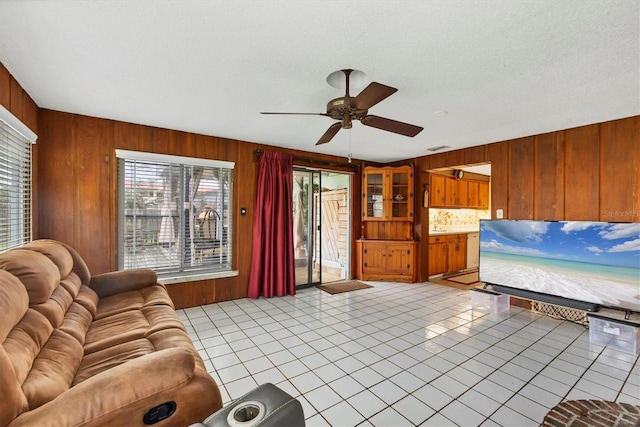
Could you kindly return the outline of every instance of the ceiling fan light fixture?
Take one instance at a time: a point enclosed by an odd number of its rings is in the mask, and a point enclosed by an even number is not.
[[[365,86],[370,81],[366,74],[362,71],[356,69],[350,71],[349,76],[349,84],[352,89],[358,89]],[[327,83],[331,86],[342,91],[346,91],[346,85],[345,74],[344,70],[337,70],[328,75],[326,78]]]

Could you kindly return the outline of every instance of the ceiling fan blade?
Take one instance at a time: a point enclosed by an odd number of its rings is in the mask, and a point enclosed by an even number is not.
[[[374,127],[383,130],[411,137],[413,137],[423,130],[423,128],[418,126],[413,125],[382,117],[372,115],[368,115],[361,119],[361,123],[364,125]]]
[[[327,143],[333,138],[342,127],[342,123],[340,122],[336,122],[328,128],[328,129],[317,142],[316,145],[319,145]]]
[[[370,108],[394,93],[398,90],[392,87],[381,84],[376,82],[372,82],[359,94],[353,99],[350,105],[359,110],[366,110]]]
[[[314,115],[327,116],[327,114],[325,113],[305,113],[287,112],[260,112],[260,114],[271,115]]]

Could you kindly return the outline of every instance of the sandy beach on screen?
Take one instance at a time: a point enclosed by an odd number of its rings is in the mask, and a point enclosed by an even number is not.
[[[536,267],[485,258],[481,259],[480,276],[481,281],[519,288],[604,305],[624,308],[640,312],[640,288],[637,284],[614,281],[588,275],[572,274],[562,271],[556,271],[548,269],[543,270]]]

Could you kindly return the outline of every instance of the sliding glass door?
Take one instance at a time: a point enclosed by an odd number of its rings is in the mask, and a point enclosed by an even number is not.
[[[351,174],[296,168],[293,179],[293,217],[294,251],[296,270],[296,286],[308,286],[348,279],[349,275],[351,215],[350,196]]]
[[[313,247],[314,231],[315,227],[313,222],[315,217],[314,212],[313,195],[318,191],[320,177],[318,173],[313,171],[300,170],[294,169],[293,180],[293,223],[294,249],[296,280],[296,286],[320,283],[320,271],[313,268]]]

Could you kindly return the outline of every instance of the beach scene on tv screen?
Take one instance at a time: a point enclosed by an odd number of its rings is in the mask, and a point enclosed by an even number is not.
[[[543,293],[633,311],[640,311],[640,223],[617,223],[574,221],[561,221],[557,222],[543,221],[483,220],[480,229],[480,281]]]

